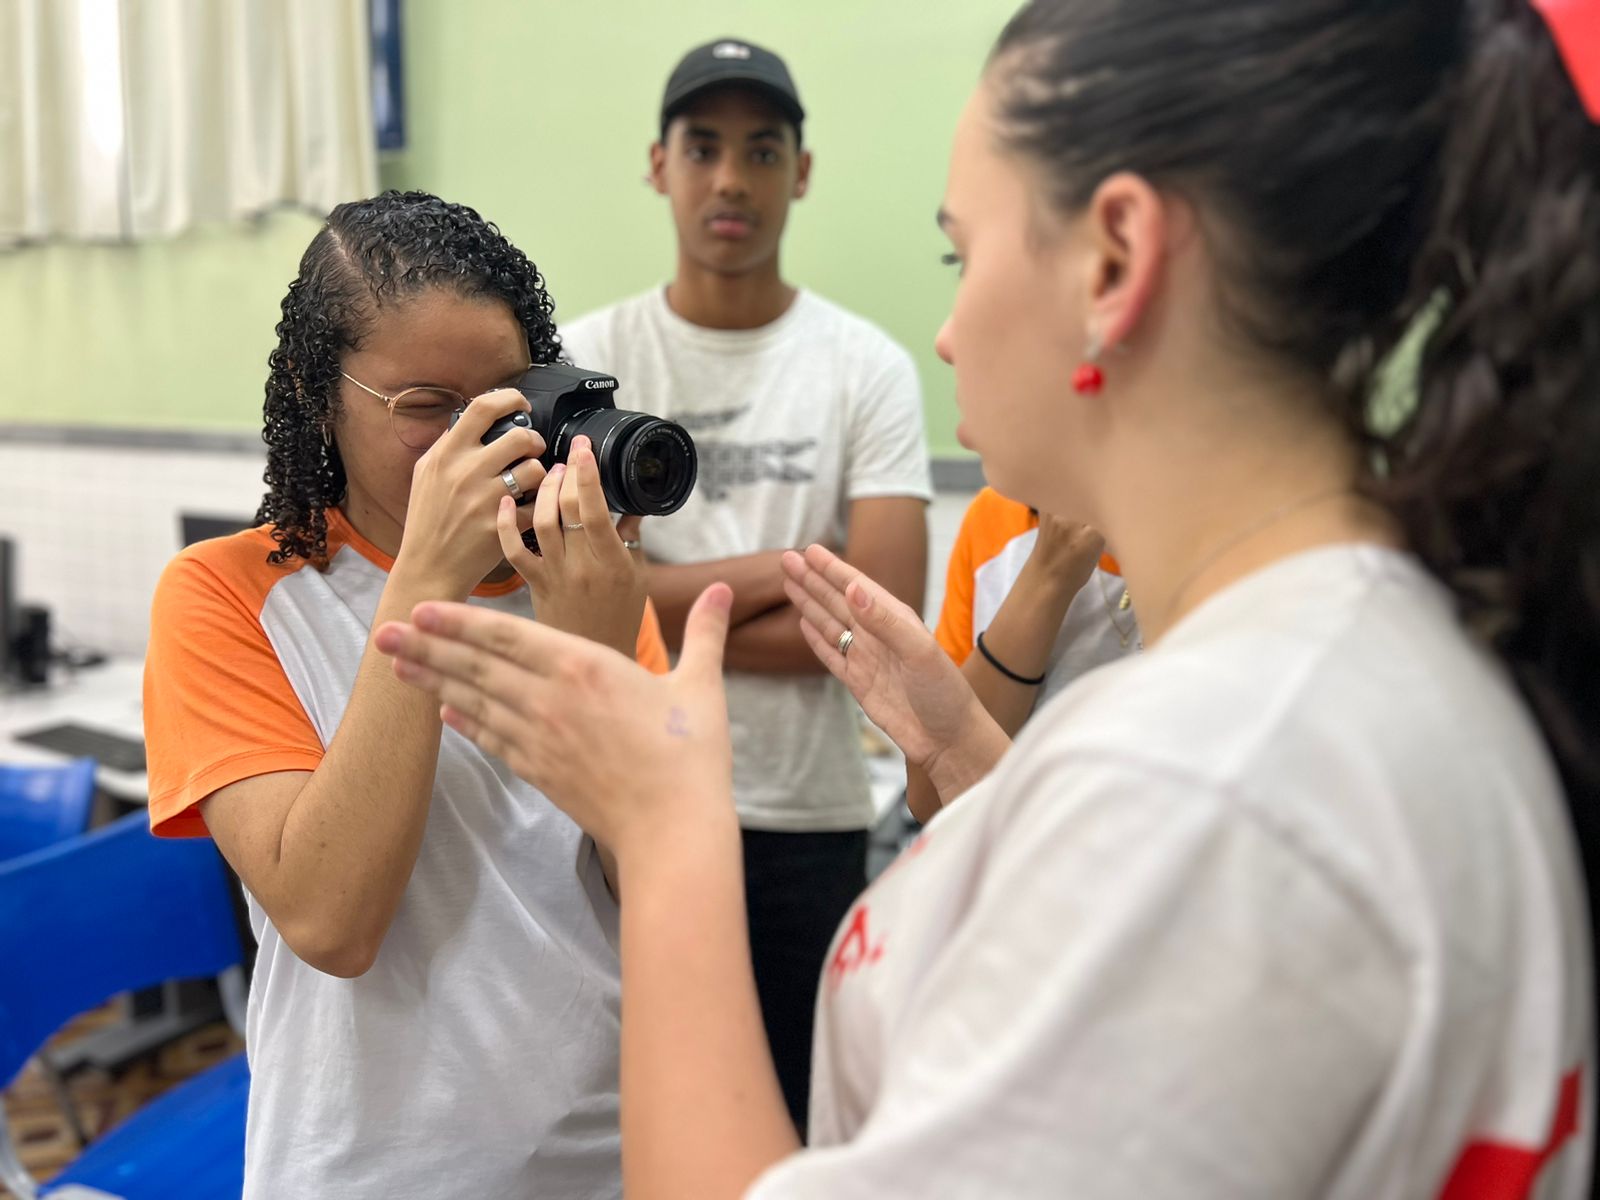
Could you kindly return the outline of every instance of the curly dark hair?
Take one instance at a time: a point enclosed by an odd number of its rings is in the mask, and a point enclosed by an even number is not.
[[[270,524],[277,547],[268,557],[275,566],[300,557],[322,567],[327,561],[326,509],[343,499],[347,477],[330,429],[337,416],[341,355],[359,346],[380,305],[392,299],[443,286],[467,298],[496,297],[507,303],[526,333],[533,364],[557,361],[562,347],[552,318],[554,305],[536,265],[473,209],[425,192],[391,192],[336,207],[308,247],[284,299],[276,348],[270,353],[262,438],[267,444],[266,490],[255,521]]]

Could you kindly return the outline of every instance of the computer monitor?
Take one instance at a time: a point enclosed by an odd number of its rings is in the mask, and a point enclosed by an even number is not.
[[[252,518],[188,512],[181,512],[180,517],[180,534],[182,546],[186,547],[200,541],[230,535],[252,527],[255,523]]]

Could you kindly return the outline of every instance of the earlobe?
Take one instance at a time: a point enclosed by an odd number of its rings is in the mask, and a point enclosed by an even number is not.
[[[804,198],[808,190],[810,173],[812,162],[812,156],[810,151],[803,151],[800,155],[796,180],[792,195],[794,199]]]
[[[651,145],[649,152],[649,170],[644,180],[650,185],[657,194],[663,195],[667,194],[667,190],[664,175],[666,159],[666,150],[662,143],[658,142]]]

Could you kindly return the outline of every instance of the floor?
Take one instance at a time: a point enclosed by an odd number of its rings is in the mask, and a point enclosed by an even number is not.
[[[86,1133],[91,1139],[115,1125],[161,1093],[242,1050],[243,1042],[227,1024],[219,1022],[186,1035],[112,1076],[92,1071],[81,1072],[68,1081],[72,1102]],[[5,1114],[22,1163],[38,1181],[45,1182],[75,1158],[81,1148],[53,1087],[36,1062],[31,1062],[4,1095]],[[49,1044],[57,1046],[120,1019],[119,1008],[110,1004],[70,1022]],[[0,1198],[11,1198],[13,1193],[0,1184]]]

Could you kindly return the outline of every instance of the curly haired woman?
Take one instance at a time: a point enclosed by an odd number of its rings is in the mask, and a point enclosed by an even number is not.
[[[187,548],[166,570],[155,598],[145,691],[152,827],[162,835],[210,835],[245,883],[258,950],[246,1031],[252,1071],[245,1197],[613,1196],[619,1192],[617,1082],[619,1018],[615,904],[598,848],[539,792],[449,730],[431,699],[398,683],[370,643],[370,630],[427,599],[465,601],[587,637],[665,670],[665,652],[630,543],[637,529],[610,524],[592,452],[583,446],[545,475],[538,434],[519,428],[483,446],[490,424],[528,402],[507,384],[561,354],[549,297],[534,264],[473,210],[422,193],[390,194],[337,207],[311,243],[283,303],[265,402],[266,491],[254,530]],[[543,556],[521,551],[519,533],[534,528]]]

